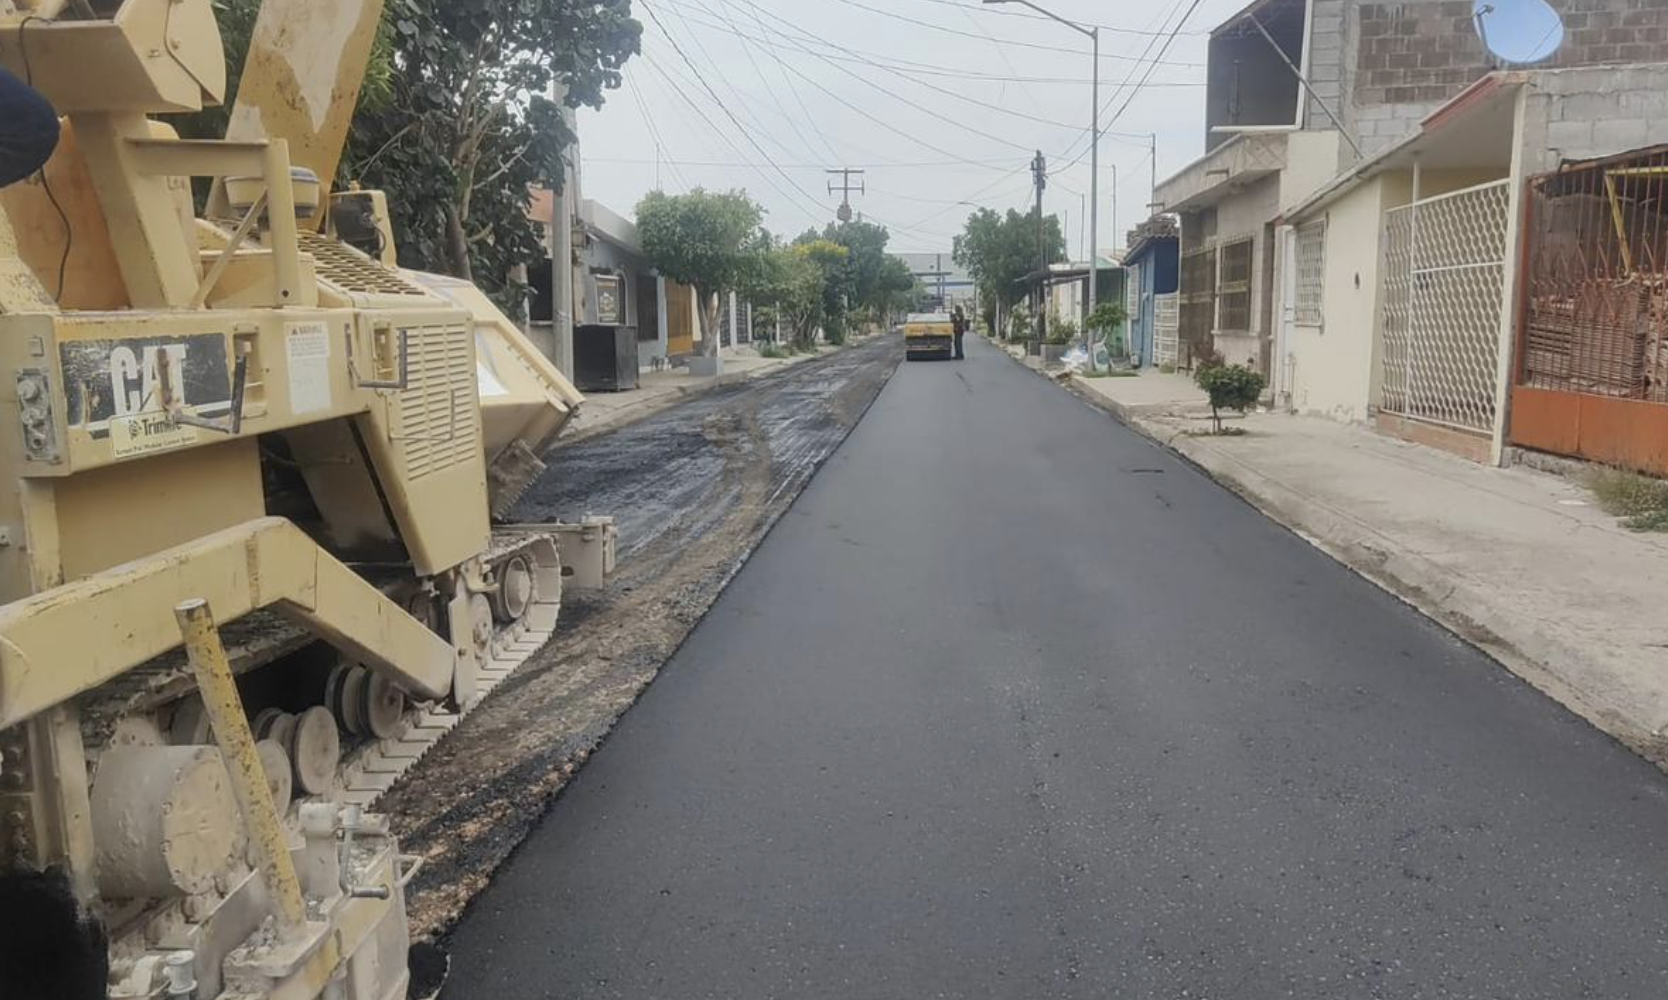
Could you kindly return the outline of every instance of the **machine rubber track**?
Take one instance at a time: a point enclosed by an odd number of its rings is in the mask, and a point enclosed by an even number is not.
[[[396,737],[367,742],[344,754],[337,795],[339,801],[368,807],[463,718],[466,713],[551,640],[562,606],[559,585],[553,598],[544,595],[542,587],[520,621],[495,631],[478,680],[475,698],[456,712],[437,706],[408,710],[405,731]],[[484,561],[497,567],[513,557],[530,551],[543,540],[554,550],[554,536],[523,529],[497,531]],[[560,580],[560,566],[555,567],[556,578]]]
[[[561,564],[550,562],[557,550],[555,536],[531,526],[497,530],[482,561],[496,569],[520,555],[535,563],[543,584],[534,588],[524,614],[511,624],[497,624],[484,655],[473,697],[464,705],[408,703],[395,733],[382,738],[352,735],[335,708],[342,745],[339,764],[328,798],[368,808],[475,706],[552,638],[561,608]],[[180,710],[194,695],[195,683],[183,651],[175,650],[129,672],[83,697],[80,704],[83,740],[91,756],[114,744],[147,737],[151,720],[166,709]],[[312,644],[318,638],[276,614],[262,611],[221,626],[222,640],[234,670],[240,675],[265,667]]]

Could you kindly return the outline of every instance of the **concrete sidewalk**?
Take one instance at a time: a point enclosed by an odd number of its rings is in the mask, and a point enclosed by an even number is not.
[[[763,358],[750,345],[723,349],[723,374],[715,378],[692,376],[686,367],[640,373],[638,388],[629,391],[588,393],[578,413],[558,441],[557,447],[571,444],[646,418],[688,398],[719,387],[758,378],[798,363],[822,356],[837,348],[824,346],[818,354],[800,354],[785,358]]]
[[[1196,463],[1209,474],[1341,561],[1420,608],[1551,696],[1660,766],[1668,762],[1668,535],[1631,533],[1594,505],[1586,489],[1569,479],[1520,467],[1492,469],[1432,449],[1318,418],[1255,413],[1234,422],[1244,436],[1200,436],[1208,426],[1208,402],[1186,375],[1152,375],[1135,378],[1071,379],[1073,390]],[[1303,608],[1292,607],[1292,626],[1302,628]]]

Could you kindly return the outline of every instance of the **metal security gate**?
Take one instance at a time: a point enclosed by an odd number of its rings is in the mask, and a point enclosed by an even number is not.
[[[1526,189],[1525,264],[1509,437],[1515,445],[1668,476],[1668,144],[1565,167],[1530,179]]]
[[[1179,319],[1178,292],[1152,296],[1154,328],[1154,364],[1176,366],[1179,362]]]
[[[1472,432],[1489,432],[1495,427],[1500,330],[1510,182],[1498,181],[1430,198],[1386,212],[1384,256],[1384,302],[1379,324],[1382,347],[1381,411]]]
[[[1179,290],[1179,353],[1186,355],[1176,363],[1191,365],[1194,359],[1203,358],[1213,353],[1214,331],[1216,324],[1216,310],[1217,256],[1215,246],[1182,253],[1180,261]]]

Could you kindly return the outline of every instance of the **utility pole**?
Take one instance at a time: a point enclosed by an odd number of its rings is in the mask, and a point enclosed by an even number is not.
[[[1093,67],[1092,73],[1090,165],[1091,175],[1089,217],[1088,290],[1083,327],[1084,345],[1090,356],[1090,366],[1093,371],[1093,352],[1090,342],[1087,318],[1096,309],[1098,290],[1098,143],[1101,135],[1099,89],[1100,66],[1099,27],[1083,25],[1060,16],[1030,0],[982,0],[987,4],[1016,3],[1029,8],[1092,39]],[[1041,215],[1039,186],[1039,227]]]
[[[860,180],[855,186],[850,182],[853,176],[861,177],[866,173],[864,169],[839,168],[824,170],[827,174],[841,176],[841,182],[837,186],[832,180],[828,181],[828,190],[830,194],[838,193],[842,194],[842,203],[837,212],[837,219],[843,223],[850,222],[854,216],[848,196],[854,191],[858,193],[866,193],[864,182]]]
[[[553,353],[551,360],[564,375],[571,379],[574,375],[574,312],[573,219],[579,203],[577,190],[578,172],[568,158],[570,152],[577,159],[579,151],[577,142],[559,155],[552,172],[558,184],[552,198],[551,239]],[[565,105],[566,88],[559,81],[552,84],[552,100],[562,111],[562,115],[572,134],[577,134],[574,112]]]
[[[1148,208],[1149,216],[1157,209],[1156,198],[1156,133],[1149,133],[1149,143],[1150,191]]]
[[[1035,206],[1039,260],[1039,278],[1034,296],[1034,337],[1039,344],[1047,338],[1046,283],[1048,268],[1048,257],[1042,209],[1044,192],[1047,184],[1047,164],[1045,155],[1038,149],[1032,162],[1035,191]]]
[[[1115,246],[1121,246],[1118,224],[1118,173],[1117,164],[1113,163],[1111,167],[1112,182],[1111,187],[1111,226],[1113,234],[1113,239]]]
[[[1098,303],[1098,193],[1099,167],[1098,152],[1100,132],[1099,71],[1100,67],[1099,28],[1094,26],[1090,32],[1093,45],[1093,73],[1091,107],[1091,168],[1089,242],[1089,275],[1086,313],[1081,324],[1084,344],[1090,372],[1095,372],[1095,354],[1089,327],[1088,317],[1093,315]],[[1116,225],[1116,211],[1114,207],[1114,229]],[[1115,201],[1115,177],[1114,173],[1114,206]]]

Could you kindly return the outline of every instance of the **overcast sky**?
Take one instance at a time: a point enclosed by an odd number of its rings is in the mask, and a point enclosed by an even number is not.
[[[580,112],[584,195],[629,216],[640,197],[651,189],[744,188],[768,210],[766,227],[788,237],[832,220],[839,196],[827,193],[826,167],[863,168],[866,194],[852,194],[854,210],[892,230],[892,250],[945,251],[974,203],[1002,209],[1026,206],[1030,195],[1029,159],[1039,147],[1049,159],[1052,176],[1044,210],[1067,217],[1071,254],[1082,257],[1084,207],[1089,186],[1090,39],[1017,5],[987,6],[976,0],[634,0],[634,14],[645,26],[643,52],[626,66],[624,88],[610,93],[604,110]],[[1205,31],[1241,8],[1246,0],[1042,0],[1044,6],[1073,21],[1101,24],[1102,82],[1101,248],[1121,247],[1123,231],[1146,215],[1153,173],[1146,134],[1157,133],[1157,177],[1161,180],[1203,152]],[[1193,8],[1156,67],[1150,64],[1188,8]],[[1116,169],[1117,219],[1113,225],[1111,189]]]

